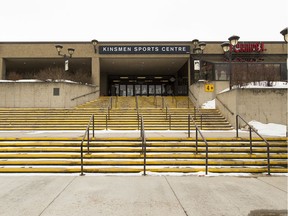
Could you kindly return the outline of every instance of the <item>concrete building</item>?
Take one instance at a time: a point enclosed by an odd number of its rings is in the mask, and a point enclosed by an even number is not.
[[[94,43],[90,42],[0,42],[0,107],[36,107],[59,108],[71,108],[102,96],[134,96],[187,95],[198,108],[206,101],[216,99],[216,106],[235,127],[235,116],[239,114],[249,121],[253,119],[266,123],[272,122],[282,124],[287,124],[287,89],[265,90],[233,90],[219,95],[221,91],[234,85],[242,86],[246,83],[267,80],[269,85],[270,81],[287,81],[287,42],[240,42],[235,46],[230,46],[231,52],[223,52],[223,42],[210,42],[202,43],[197,40],[189,42],[99,42],[93,39]],[[38,79],[38,82],[23,83],[18,81],[23,79]],[[76,81],[76,83],[67,83],[62,80],[69,80]]]
[[[98,42],[95,46],[90,42],[0,42],[0,79],[39,79],[46,80],[50,77],[42,74],[49,74],[51,79],[63,79],[59,74],[65,74],[73,80],[91,84],[99,87],[99,95],[117,95],[122,96],[145,95],[188,95],[190,85],[202,79],[222,83],[229,83],[230,78],[229,57],[223,53],[221,42],[207,42],[204,50],[199,52],[198,44],[190,42]],[[287,80],[287,46],[284,42],[239,42],[234,48],[231,60],[231,69],[232,73],[231,84],[239,84],[251,81],[267,80],[272,81]],[[60,53],[67,54],[65,58],[59,56],[55,47],[58,43],[64,46]],[[65,60],[69,60],[68,71],[64,72]],[[68,48],[75,49],[71,59],[69,57]],[[55,67],[62,72],[56,73]]]

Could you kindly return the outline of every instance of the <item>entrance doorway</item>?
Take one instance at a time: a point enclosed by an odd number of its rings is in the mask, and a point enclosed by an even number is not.
[[[173,93],[174,92],[170,90],[173,88],[169,85],[165,84],[112,84],[111,86],[110,84],[111,94],[113,96],[153,96],[172,95]],[[168,95],[167,89],[169,89],[169,93]]]
[[[175,95],[187,95],[188,89],[188,58],[183,56],[170,58],[172,57],[166,55],[158,58],[145,57],[117,58],[116,57],[110,58],[106,57],[100,59],[101,70],[100,75],[101,84],[100,89],[100,94],[110,96],[114,95],[123,96],[153,96],[160,95],[158,96]]]

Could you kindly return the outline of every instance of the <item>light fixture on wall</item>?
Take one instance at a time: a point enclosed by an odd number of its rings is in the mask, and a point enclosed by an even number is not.
[[[55,45],[57,51],[59,56],[63,56],[65,58],[70,57],[68,58],[72,58],[72,56],[74,53],[75,49],[74,48],[70,48],[66,49],[68,50],[68,53],[69,55],[62,53],[63,46],[58,44],[59,45]]]
[[[91,41],[94,48],[94,52],[96,55],[97,51],[97,47],[98,41],[95,39],[94,39]]]
[[[192,39],[192,43],[194,47],[192,50],[193,50],[193,53],[198,54],[202,54],[206,46],[206,43],[202,42],[198,42],[200,41],[198,39],[194,39],[193,41]]]
[[[229,42],[224,42],[221,44],[222,50],[223,48],[224,53],[228,53],[229,61],[229,88],[231,91],[232,87],[232,66],[231,68],[232,60],[232,52],[235,46],[237,45],[240,38],[239,36],[234,35],[228,38]]]
[[[68,58],[72,58],[72,56],[74,53],[75,49],[73,48],[69,48],[67,49],[68,53],[69,54],[66,54],[62,53],[63,46],[58,44],[56,45],[55,46],[55,47],[59,56],[63,56],[65,60],[65,71],[68,71],[69,69],[69,63]]]
[[[280,32],[283,36],[286,43],[288,42],[288,28],[287,27],[285,28]]]

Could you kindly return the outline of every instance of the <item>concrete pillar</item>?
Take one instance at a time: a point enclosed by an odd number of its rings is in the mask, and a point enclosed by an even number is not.
[[[93,57],[92,60],[92,76],[91,74],[92,78],[91,76],[92,82],[92,84],[98,86],[100,89],[100,62],[99,57]]]
[[[2,58],[0,58],[0,81],[2,79],[6,79],[6,67],[5,60]]]

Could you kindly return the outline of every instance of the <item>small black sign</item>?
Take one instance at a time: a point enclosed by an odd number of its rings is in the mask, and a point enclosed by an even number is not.
[[[190,46],[100,46],[99,49],[99,53],[102,54],[189,54],[190,52]]]

